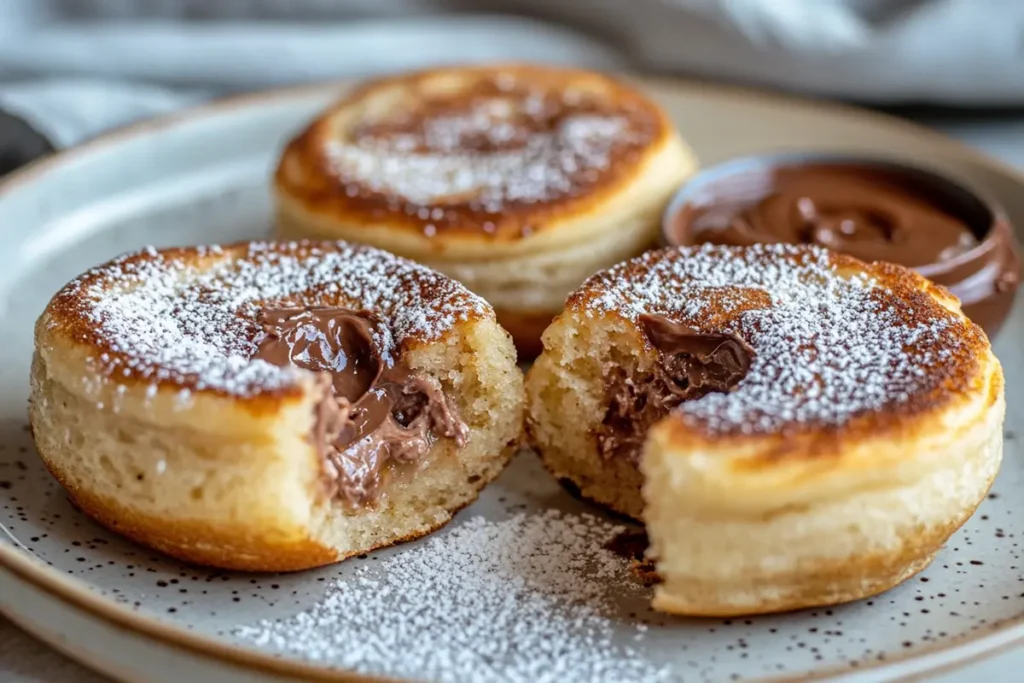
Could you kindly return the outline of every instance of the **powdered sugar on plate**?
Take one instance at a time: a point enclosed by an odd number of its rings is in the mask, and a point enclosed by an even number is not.
[[[668,671],[644,659],[639,652],[613,642],[615,595],[644,590],[629,579],[624,561],[602,546],[622,529],[590,515],[576,515],[550,510],[537,513],[520,513],[496,522],[474,517],[438,533],[383,560],[361,567],[355,579],[337,581],[315,607],[281,621],[266,621],[238,629],[233,635],[253,645],[370,674],[439,681],[511,681],[515,682],[669,680]],[[636,639],[643,639],[644,626],[636,625]]]
[[[392,362],[395,348],[410,336],[427,341],[437,339],[461,320],[488,313],[489,305],[461,285],[433,271],[380,250],[341,243],[257,243],[225,248],[216,246],[160,251],[151,248],[127,255],[92,270],[66,286],[49,305],[49,323],[97,349],[93,361],[104,374],[115,379],[131,377],[174,383],[187,390],[211,389],[242,396],[293,385],[298,371],[251,358],[263,334],[255,318],[265,305],[336,305],[372,309],[387,323],[375,341],[385,362]]]
[[[662,314],[704,332],[729,331],[740,335],[756,352],[748,373],[731,393],[712,393],[680,405],[676,410],[690,423],[718,433],[776,432],[802,425],[841,425],[866,414],[880,420],[893,408],[925,407],[946,392],[964,391],[977,362],[977,349],[985,343],[980,332],[925,294],[905,287],[893,292],[869,273],[839,276],[834,256],[822,248],[785,245],[758,245],[740,248],[705,245],[652,252],[588,279],[573,300],[589,314],[616,312],[634,321],[641,313]]]

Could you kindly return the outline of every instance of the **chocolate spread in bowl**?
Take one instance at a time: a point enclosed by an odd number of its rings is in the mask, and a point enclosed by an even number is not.
[[[641,315],[638,321],[646,339],[657,350],[658,358],[652,371],[643,375],[629,374],[620,366],[610,367],[606,381],[608,408],[602,423],[596,433],[599,453],[605,458],[624,457],[634,463],[638,462],[644,440],[650,427],[684,401],[693,400],[712,392],[729,392],[747,375],[754,355],[753,349],[737,335],[730,333],[704,333],[660,315]]]
[[[1008,315],[1019,279],[1019,262],[1010,228],[1003,211],[973,191],[932,172],[893,162],[809,155],[779,156],[733,161],[703,172],[684,186],[663,225],[663,238],[669,245],[680,246],[709,243],[738,246],[762,243],[816,244],[868,261],[885,261],[911,267],[933,281],[950,289],[962,302],[964,313],[993,336]]]
[[[808,166],[799,168],[782,168],[775,171],[764,195],[754,199],[723,196],[710,205],[688,205],[679,217],[677,227],[685,241],[743,246],[761,242],[815,244],[848,254],[865,261],[887,261],[915,267],[951,260],[977,247],[981,242],[965,218],[952,210],[945,199],[912,188],[876,170],[835,166]]]
[[[290,365],[322,374],[324,397],[318,406],[312,439],[321,453],[331,492],[353,508],[371,503],[379,496],[390,463],[417,463],[438,438],[452,438],[458,446],[464,445],[468,429],[434,377],[414,374],[401,358],[390,364],[382,358],[374,338],[381,322],[371,311],[331,307],[264,308],[258,317],[265,334],[254,357],[281,367]]]

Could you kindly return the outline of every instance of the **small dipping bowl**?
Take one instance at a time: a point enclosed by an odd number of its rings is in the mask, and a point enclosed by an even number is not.
[[[708,243],[744,246],[757,243],[817,244],[867,261],[887,261],[907,266],[952,291],[961,301],[964,313],[993,337],[1009,314],[1020,278],[1020,262],[1011,227],[1004,210],[989,197],[953,178],[900,161],[839,154],[798,153],[744,157],[706,168],[686,182],[671,201],[662,220],[662,245],[684,246]]]

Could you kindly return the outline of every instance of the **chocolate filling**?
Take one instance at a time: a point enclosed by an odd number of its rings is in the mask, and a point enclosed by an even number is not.
[[[748,344],[732,333],[702,333],[662,315],[640,315],[638,322],[647,340],[657,351],[658,359],[652,371],[641,376],[631,375],[618,364],[611,367],[606,378],[607,413],[595,433],[599,452],[605,458],[626,458],[637,464],[648,429],[671,410],[685,401],[696,399],[712,392],[732,391],[748,372],[754,353]]]
[[[452,438],[460,448],[465,443],[468,431],[454,404],[444,394],[438,381],[430,376],[413,374],[401,357],[392,364],[384,362],[374,340],[374,332],[382,323],[371,311],[329,307],[263,309],[257,319],[266,334],[254,357],[281,367],[293,366],[321,373],[324,397],[318,405],[312,440],[320,452],[330,493],[354,508],[370,504],[379,497],[392,463],[414,463],[422,459],[438,438]]]

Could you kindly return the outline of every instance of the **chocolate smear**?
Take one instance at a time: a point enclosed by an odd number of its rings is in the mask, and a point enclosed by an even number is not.
[[[697,399],[711,392],[728,392],[735,388],[749,370],[754,354],[753,349],[737,335],[730,333],[704,333],[660,315],[644,314],[637,320],[647,340],[658,351],[658,360],[651,372],[641,376],[631,375],[618,365],[609,368],[606,379],[608,408],[602,423],[596,433],[599,452],[606,458],[623,457],[638,462],[646,434],[650,427],[683,402]]]

